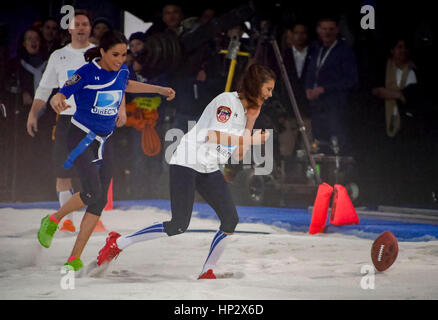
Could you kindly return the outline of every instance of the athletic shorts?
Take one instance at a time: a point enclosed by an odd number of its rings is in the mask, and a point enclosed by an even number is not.
[[[81,200],[87,205],[87,212],[100,216],[102,211],[106,204],[107,200],[107,194],[112,176],[113,159],[112,140],[110,137],[104,144],[102,157],[99,161],[99,153],[100,143],[96,140],[89,144],[84,151],[77,156],[73,163],[71,170],[75,168],[78,177],[81,183],[82,190],[80,193]],[[72,123],[69,129],[67,137],[67,146],[69,151],[74,150],[86,136],[87,134]]]

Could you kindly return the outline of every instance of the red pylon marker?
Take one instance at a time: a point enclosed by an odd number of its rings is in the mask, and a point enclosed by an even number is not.
[[[345,187],[341,185],[334,185],[334,193],[330,218],[330,224],[337,225],[337,226],[344,225],[359,224],[359,218]]]
[[[309,234],[314,234],[323,232],[325,227],[328,214],[328,210],[332,193],[333,193],[333,187],[326,183],[322,183],[318,188],[316,199],[315,199],[311,222],[309,229]]]

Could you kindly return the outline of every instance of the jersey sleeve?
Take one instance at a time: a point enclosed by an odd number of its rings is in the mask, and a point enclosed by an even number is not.
[[[64,94],[67,99],[72,95],[84,87],[86,84],[87,73],[88,65],[85,65],[77,70],[65,83],[63,87],[58,91],[63,94]]]
[[[57,58],[56,52],[55,52],[50,55],[50,56],[45,70],[40,81],[39,86],[40,87],[53,89],[59,87],[58,78],[57,72],[55,67],[56,63],[56,56]]]
[[[234,107],[231,101],[224,97],[219,96],[214,100],[212,102],[212,112],[215,113],[211,115],[210,122],[208,129],[210,130],[222,132],[227,133],[232,133],[232,125],[234,113]]]

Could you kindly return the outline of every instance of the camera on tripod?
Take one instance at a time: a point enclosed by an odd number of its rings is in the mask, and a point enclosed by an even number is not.
[[[180,66],[185,62],[185,57],[193,53],[207,42],[213,39],[216,34],[223,32],[234,26],[242,23],[254,15],[254,10],[250,5],[245,5],[236,8],[214,19],[205,25],[191,24],[191,28],[187,29],[179,36],[171,32],[161,32],[147,37],[145,41],[145,47],[144,52],[147,63],[149,69],[156,73],[177,71]]]

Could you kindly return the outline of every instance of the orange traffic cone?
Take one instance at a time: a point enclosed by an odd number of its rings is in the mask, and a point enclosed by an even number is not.
[[[309,229],[309,233],[312,234],[323,232],[326,222],[328,214],[328,210],[331,196],[333,192],[333,187],[326,183],[322,183],[318,188],[317,195],[315,201],[313,210],[311,223]]]
[[[107,203],[105,207],[104,208],[105,211],[109,210],[113,210],[113,179],[111,179],[110,185],[108,189],[107,198]],[[100,219],[99,219],[97,224],[94,229],[93,232],[106,232],[108,231],[105,227]]]
[[[107,198],[107,203],[104,209],[105,211],[112,210],[113,210],[113,179],[111,179],[110,185],[108,189]]]
[[[342,225],[359,224],[359,219],[355,209],[347,192],[346,188],[341,185],[334,185],[334,196],[332,205],[332,209],[330,217],[330,223],[338,226]]]

